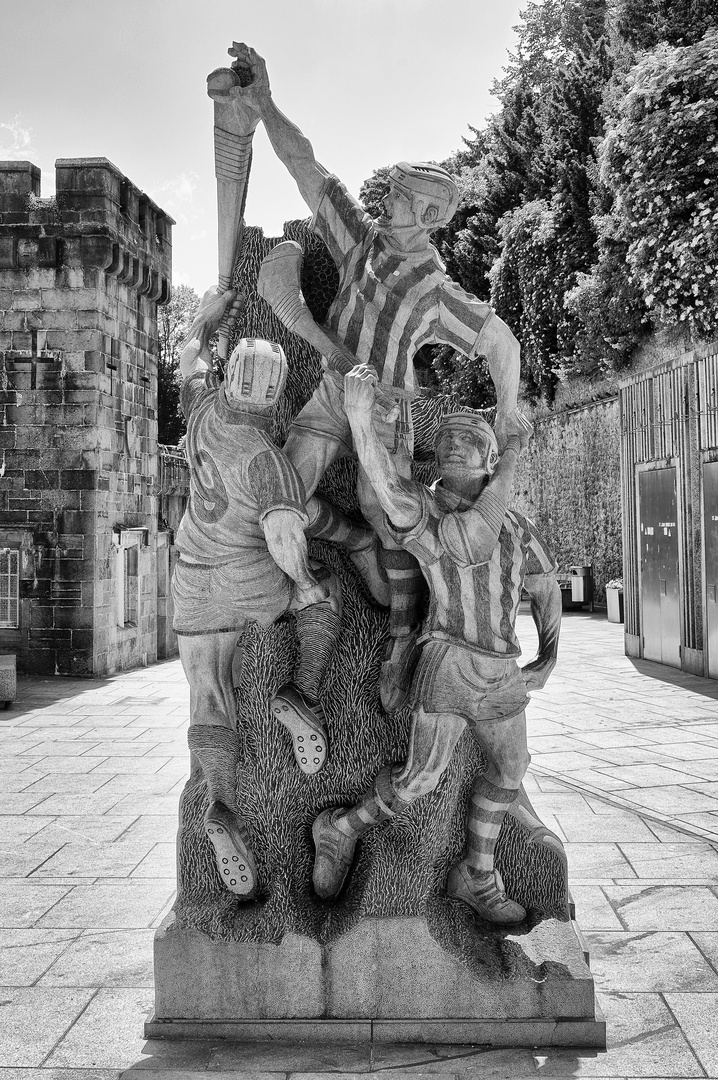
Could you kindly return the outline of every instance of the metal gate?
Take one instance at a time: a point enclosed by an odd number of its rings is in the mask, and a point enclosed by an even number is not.
[[[704,550],[704,602],[706,635],[704,646],[707,652],[707,675],[712,678],[718,678],[718,462],[705,462],[703,466],[703,500],[704,520],[703,524]]]
[[[641,620],[644,658],[680,668],[679,541],[677,511],[676,469],[672,467],[639,472],[640,565],[641,569]]]

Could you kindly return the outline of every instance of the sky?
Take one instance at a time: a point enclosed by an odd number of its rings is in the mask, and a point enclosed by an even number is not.
[[[498,104],[489,91],[506,62],[523,2],[488,0],[0,0],[0,159],[28,159],[42,169],[42,196],[54,195],[54,163],[57,158],[106,157],[177,221],[173,231],[173,281],[204,292],[217,278],[216,196],[213,154],[213,105],[206,93],[206,75],[232,63],[226,52],[233,40],[249,42],[266,60],[275,103],[311,140],[318,160],[343,180],[354,194],[375,168],[402,160],[441,160],[460,147],[471,126],[481,127]],[[260,127],[256,133],[245,220],[263,227],[267,235],[281,235],[283,221],[307,216],[307,209]]]

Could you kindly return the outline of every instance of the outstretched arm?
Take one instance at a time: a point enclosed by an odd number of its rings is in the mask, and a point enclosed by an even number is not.
[[[415,494],[398,472],[391,456],[378,437],[373,423],[372,412],[375,403],[377,378],[375,372],[365,365],[358,365],[345,376],[345,409],[350,424],[359,461],[365,471],[383,509],[392,523],[398,528],[408,529],[418,524],[421,517],[421,506]]]
[[[557,656],[562,607],[560,590],[554,574],[538,574],[527,576],[524,581],[524,586],[530,597],[531,603],[531,613],[538,632],[539,641],[537,656],[522,668],[522,673],[526,682],[527,689],[541,689],[545,684],[555,665]]]
[[[318,209],[327,172],[316,160],[311,143],[303,134],[277,107],[272,97],[265,61],[250,47],[243,43],[235,43],[229,52],[251,71],[252,81],[248,87],[235,87],[232,91],[238,102],[253,109],[262,120],[273,148],[296,182],[303,198],[313,213]]]
[[[495,428],[500,451],[506,447],[510,419],[516,409],[520,374],[520,346],[510,329],[495,313],[486,322],[480,333],[473,354],[486,356],[490,375],[495,387],[497,400],[497,413]]]
[[[328,596],[327,587],[319,582],[310,567],[305,530],[306,518],[293,510],[279,508],[266,513],[261,522],[269,552],[277,565],[295,584],[295,599],[301,607],[320,602]]]

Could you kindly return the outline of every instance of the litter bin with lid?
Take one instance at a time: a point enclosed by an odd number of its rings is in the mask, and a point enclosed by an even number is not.
[[[585,565],[583,566],[574,566],[570,567],[571,580],[571,597],[573,602],[578,603],[582,605],[589,604],[592,611],[593,605],[593,586],[592,565]]]

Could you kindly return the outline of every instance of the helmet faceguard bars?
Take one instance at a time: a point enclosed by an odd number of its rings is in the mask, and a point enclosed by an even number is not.
[[[245,405],[254,409],[271,409],[281,397],[286,381],[288,368],[284,352],[279,345],[259,339],[242,338],[233,351],[227,365],[225,377],[225,391],[232,404],[240,406]]]
[[[459,198],[458,189],[451,175],[440,167],[428,163],[418,162],[399,162],[389,172],[389,182],[411,200],[418,196],[425,206],[434,205],[438,208],[438,217],[434,227],[447,224],[457,209]]]
[[[465,411],[446,413],[442,418],[437,431],[435,445],[437,446],[442,435],[448,430],[466,430],[474,434],[484,447],[486,452],[486,463],[488,475],[492,475],[499,460],[499,453],[497,440],[493,429],[490,424],[476,413]]]

